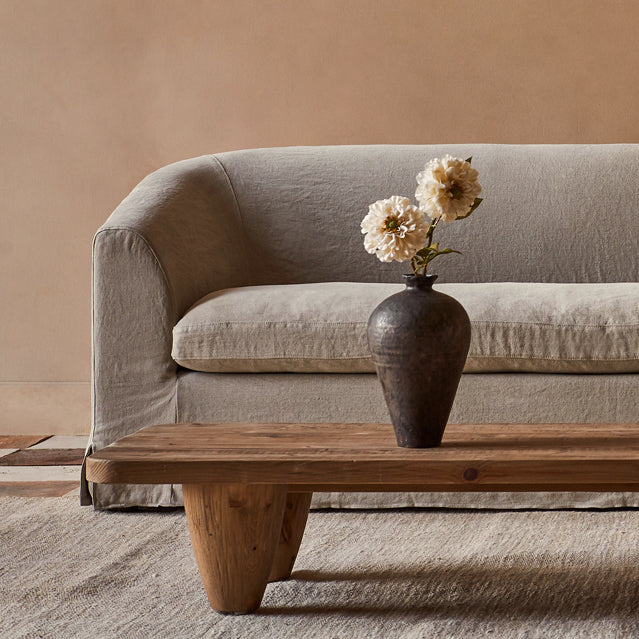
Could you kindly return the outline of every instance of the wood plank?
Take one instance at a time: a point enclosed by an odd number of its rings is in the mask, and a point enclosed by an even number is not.
[[[51,435],[0,435],[0,449],[24,449],[41,442],[51,437]]]
[[[20,450],[6,456],[0,457],[0,465],[9,466],[49,466],[72,465],[81,465],[84,457],[85,449],[31,449]]]
[[[639,424],[469,424],[448,426],[441,447],[428,449],[409,449],[397,447],[391,426],[385,424],[173,424],[148,427],[124,438],[87,458],[88,480],[100,483],[244,483],[293,484],[297,489],[318,490],[319,484],[330,491],[349,486],[421,486],[428,490],[509,490],[511,485],[522,489],[551,489],[555,486],[593,486],[605,491],[621,485],[639,491]]]
[[[54,435],[31,447],[35,449],[47,448],[64,449],[81,449],[86,450],[89,438],[88,436],[82,435]]]
[[[124,438],[95,455],[105,459],[126,454],[132,459],[152,458],[170,460],[210,460],[254,457],[276,459],[320,457],[334,459],[401,459],[415,457],[446,459],[471,459],[478,456],[484,459],[531,459],[542,450],[545,457],[554,456],[577,459],[606,458],[624,456],[629,459],[636,457],[639,450],[639,425],[600,425],[595,428],[585,425],[550,425],[546,428],[538,425],[524,425],[514,431],[511,424],[498,431],[494,425],[449,425],[441,447],[432,449],[407,449],[397,447],[390,426],[373,424],[347,425],[328,424],[278,425],[263,425],[262,429],[251,425],[238,424],[228,428],[210,427],[185,428],[181,425],[151,427]]]
[[[79,481],[37,481],[33,482],[0,482],[0,496],[21,497],[59,497],[64,495],[79,487]]]
[[[554,484],[584,484],[608,486],[614,483],[639,486],[639,459],[626,460],[622,459],[592,460],[585,467],[584,460],[540,459],[501,461],[470,460],[470,465],[465,461],[409,459],[401,460],[356,460],[352,461],[330,460],[305,461],[287,460],[244,460],[240,458],[229,461],[179,461],[173,462],[150,460],[95,460],[87,462],[88,480],[99,483],[133,483],[145,484],[168,483],[232,483],[310,485],[321,484],[326,485],[369,484],[373,485],[404,484],[430,486],[471,485],[500,486],[503,491],[508,484],[548,486]],[[466,476],[473,471],[478,472],[474,480],[468,480]]]
[[[231,461],[236,459],[248,462],[269,461],[273,462],[330,460],[338,462],[367,461],[439,460],[460,461],[519,460],[523,461],[537,459],[541,456],[548,459],[581,460],[636,459],[639,454],[639,449],[636,445],[618,446],[594,445],[591,441],[586,444],[578,440],[572,440],[570,446],[516,445],[505,447],[478,446],[454,447],[443,444],[440,448],[426,449],[382,449],[358,447],[337,449],[328,446],[315,449],[296,448],[272,449],[257,446],[231,449],[206,447],[190,449],[151,449],[144,447],[106,448],[92,455],[93,460],[122,460],[176,463],[181,462]]]
[[[72,466],[0,466],[0,482],[62,481],[80,481],[81,467],[76,465]]]
[[[252,444],[261,449],[267,446],[279,449],[294,448],[330,448],[334,450],[356,448],[386,448],[403,451],[411,449],[400,449],[395,445],[391,425],[382,424],[168,424],[148,427],[122,438],[110,447],[144,446],[149,449],[189,449],[194,450],[209,446],[217,450],[248,447]],[[611,436],[615,437],[607,443],[614,446],[618,437],[626,437],[636,444],[639,424],[612,424],[606,425],[578,424],[520,425],[510,424],[454,425],[450,424],[444,436],[444,442],[449,446],[488,445],[492,446],[538,442],[546,445],[548,441],[567,441],[571,439],[598,438],[605,442]]]

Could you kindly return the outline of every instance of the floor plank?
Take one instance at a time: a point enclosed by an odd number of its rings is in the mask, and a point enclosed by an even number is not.
[[[89,436],[76,436],[54,435],[41,442],[30,447],[32,449],[77,449],[82,448],[84,451],[87,447]]]
[[[69,481],[37,481],[33,482],[0,482],[0,497],[4,496],[19,497],[59,497],[65,495],[79,487],[79,482]]]
[[[35,481],[39,482],[43,481],[45,482],[49,481],[53,482],[60,481],[79,481],[80,475],[80,466],[75,465],[53,466],[6,466],[0,465],[0,483],[9,482],[30,482]]]
[[[23,449],[39,443],[51,437],[51,435],[0,435],[0,449]]]
[[[73,465],[81,465],[84,457],[84,449],[59,449],[55,448],[47,449],[36,449],[30,448],[25,450],[19,450],[8,455],[0,457],[0,465],[5,466],[50,466]]]

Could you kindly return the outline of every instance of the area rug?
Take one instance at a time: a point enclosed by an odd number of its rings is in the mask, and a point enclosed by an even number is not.
[[[0,637],[124,637],[305,638],[375,638],[492,637],[496,638],[639,637],[639,511],[456,511],[446,510],[312,511],[292,580],[268,585],[261,610],[250,616],[224,616],[211,611],[197,572],[183,512],[99,512],[79,507],[76,496],[57,498],[0,498]]]

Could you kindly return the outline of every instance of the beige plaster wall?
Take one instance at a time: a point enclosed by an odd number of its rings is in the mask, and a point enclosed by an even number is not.
[[[639,3],[633,0],[109,0],[0,0],[0,432],[88,432],[89,422],[90,334],[90,248],[93,233],[127,192],[148,172],[172,161],[205,153],[248,147],[306,144],[471,142],[639,142],[639,48],[637,42]]]

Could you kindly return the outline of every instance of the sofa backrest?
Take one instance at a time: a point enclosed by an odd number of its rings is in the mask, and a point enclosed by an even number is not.
[[[479,171],[484,204],[467,220],[440,224],[435,239],[464,253],[438,257],[429,270],[449,282],[510,281],[553,282],[639,281],[639,145],[521,145],[453,144],[449,145],[394,145],[279,148],[238,151],[216,154],[230,180],[242,220],[251,284],[327,281],[400,281],[400,274],[409,271],[409,264],[384,264],[365,252],[359,224],[373,201],[397,194],[415,199],[416,175],[428,160],[448,154],[464,158],[472,156],[472,165]]]

